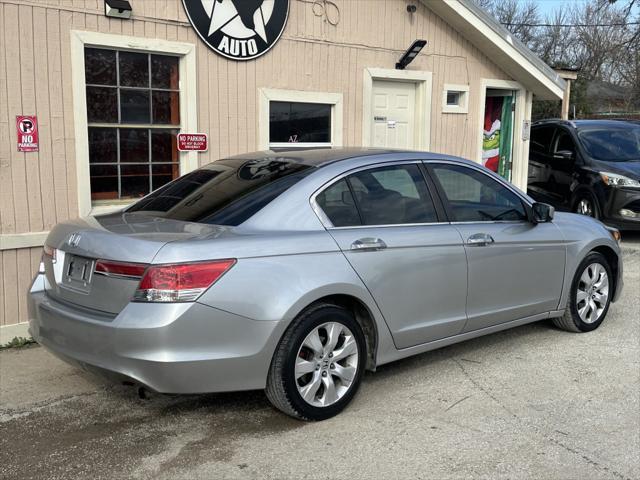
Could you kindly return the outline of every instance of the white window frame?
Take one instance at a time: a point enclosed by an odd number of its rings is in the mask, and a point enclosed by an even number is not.
[[[470,88],[469,85],[453,84],[445,84],[443,90],[442,109],[442,113],[467,114],[469,110],[469,92]],[[459,93],[459,103],[456,105],[449,105],[447,102],[447,97],[450,92]]]
[[[316,92],[263,88],[259,90],[258,150],[265,150],[274,148],[342,147],[343,143],[343,93]],[[327,143],[300,142],[296,143],[280,142],[270,142],[269,136],[270,132],[270,101],[301,103],[327,104],[331,105],[331,141]]]
[[[137,51],[148,53],[179,55],[180,125],[180,132],[197,132],[196,46],[194,44],[103,33],[71,30],[72,87],[74,110],[74,122],[78,205],[79,215],[84,216],[118,210],[128,205],[124,202],[115,202],[111,204],[92,205],[90,181],[88,131],[86,96],[84,48],[91,47],[110,48],[120,50]],[[197,152],[179,152],[180,176],[198,168]]]

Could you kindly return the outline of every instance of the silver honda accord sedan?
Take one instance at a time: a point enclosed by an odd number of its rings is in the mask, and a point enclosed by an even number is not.
[[[178,178],[118,213],[89,217],[57,224],[46,240],[42,264],[29,293],[30,332],[40,344],[67,361],[163,393],[193,393],[264,389],[271,402],[286,414],[306,420],[321,420],[336,415],[353,399],[365,371],[416,354],[530,322],[551,319],[556,326],[572,332],[589,332],[599,327],[623,288],[619,232],[589,217],[556,212],[546,204],[537,203],[495,174],[472,162],[432,153],[365,149],[326,149],[256,153],[220,160]]]

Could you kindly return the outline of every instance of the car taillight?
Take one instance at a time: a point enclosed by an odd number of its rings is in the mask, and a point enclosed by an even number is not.
[[[194,301],[236,263],[236,259],[227,259],[207,262],[151,266],[147,268],[135,294],[133,300],[144,302],[185,302]]]
[[[144,275],[147,265],[143,264],[111,261],[107,260],[97,260],[95,267],[95,273],[107,276],[111,276],[133,278],[140,278]]]
[[[45,244],[43,248],[44,255],[48,257],[52,260],[53,263],[55,263],[57,258],[57,250],[54,248],[50,246]]]

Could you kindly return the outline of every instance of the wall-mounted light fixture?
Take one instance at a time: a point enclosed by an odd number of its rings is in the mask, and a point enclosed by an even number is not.
[[[406,68],[415,58],[426,45],[428,41],[424,40],[416,40],[402,56],[396,64],[396,69],[402,70]]]
[[[408,13],[414,14],[417,10],[417,6],[414,4],[408,4],[406,8]]]
[[[132,7],[129,1],[125,0],[105,0],[105,16],[110,17],[124,19],[130,19],[132,11]]]

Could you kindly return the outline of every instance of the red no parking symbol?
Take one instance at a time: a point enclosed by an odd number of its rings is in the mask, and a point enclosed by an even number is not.
[[[39,149],[38,126],[36,116],[16,116],[17,140],[18,152],[37,152]]]

